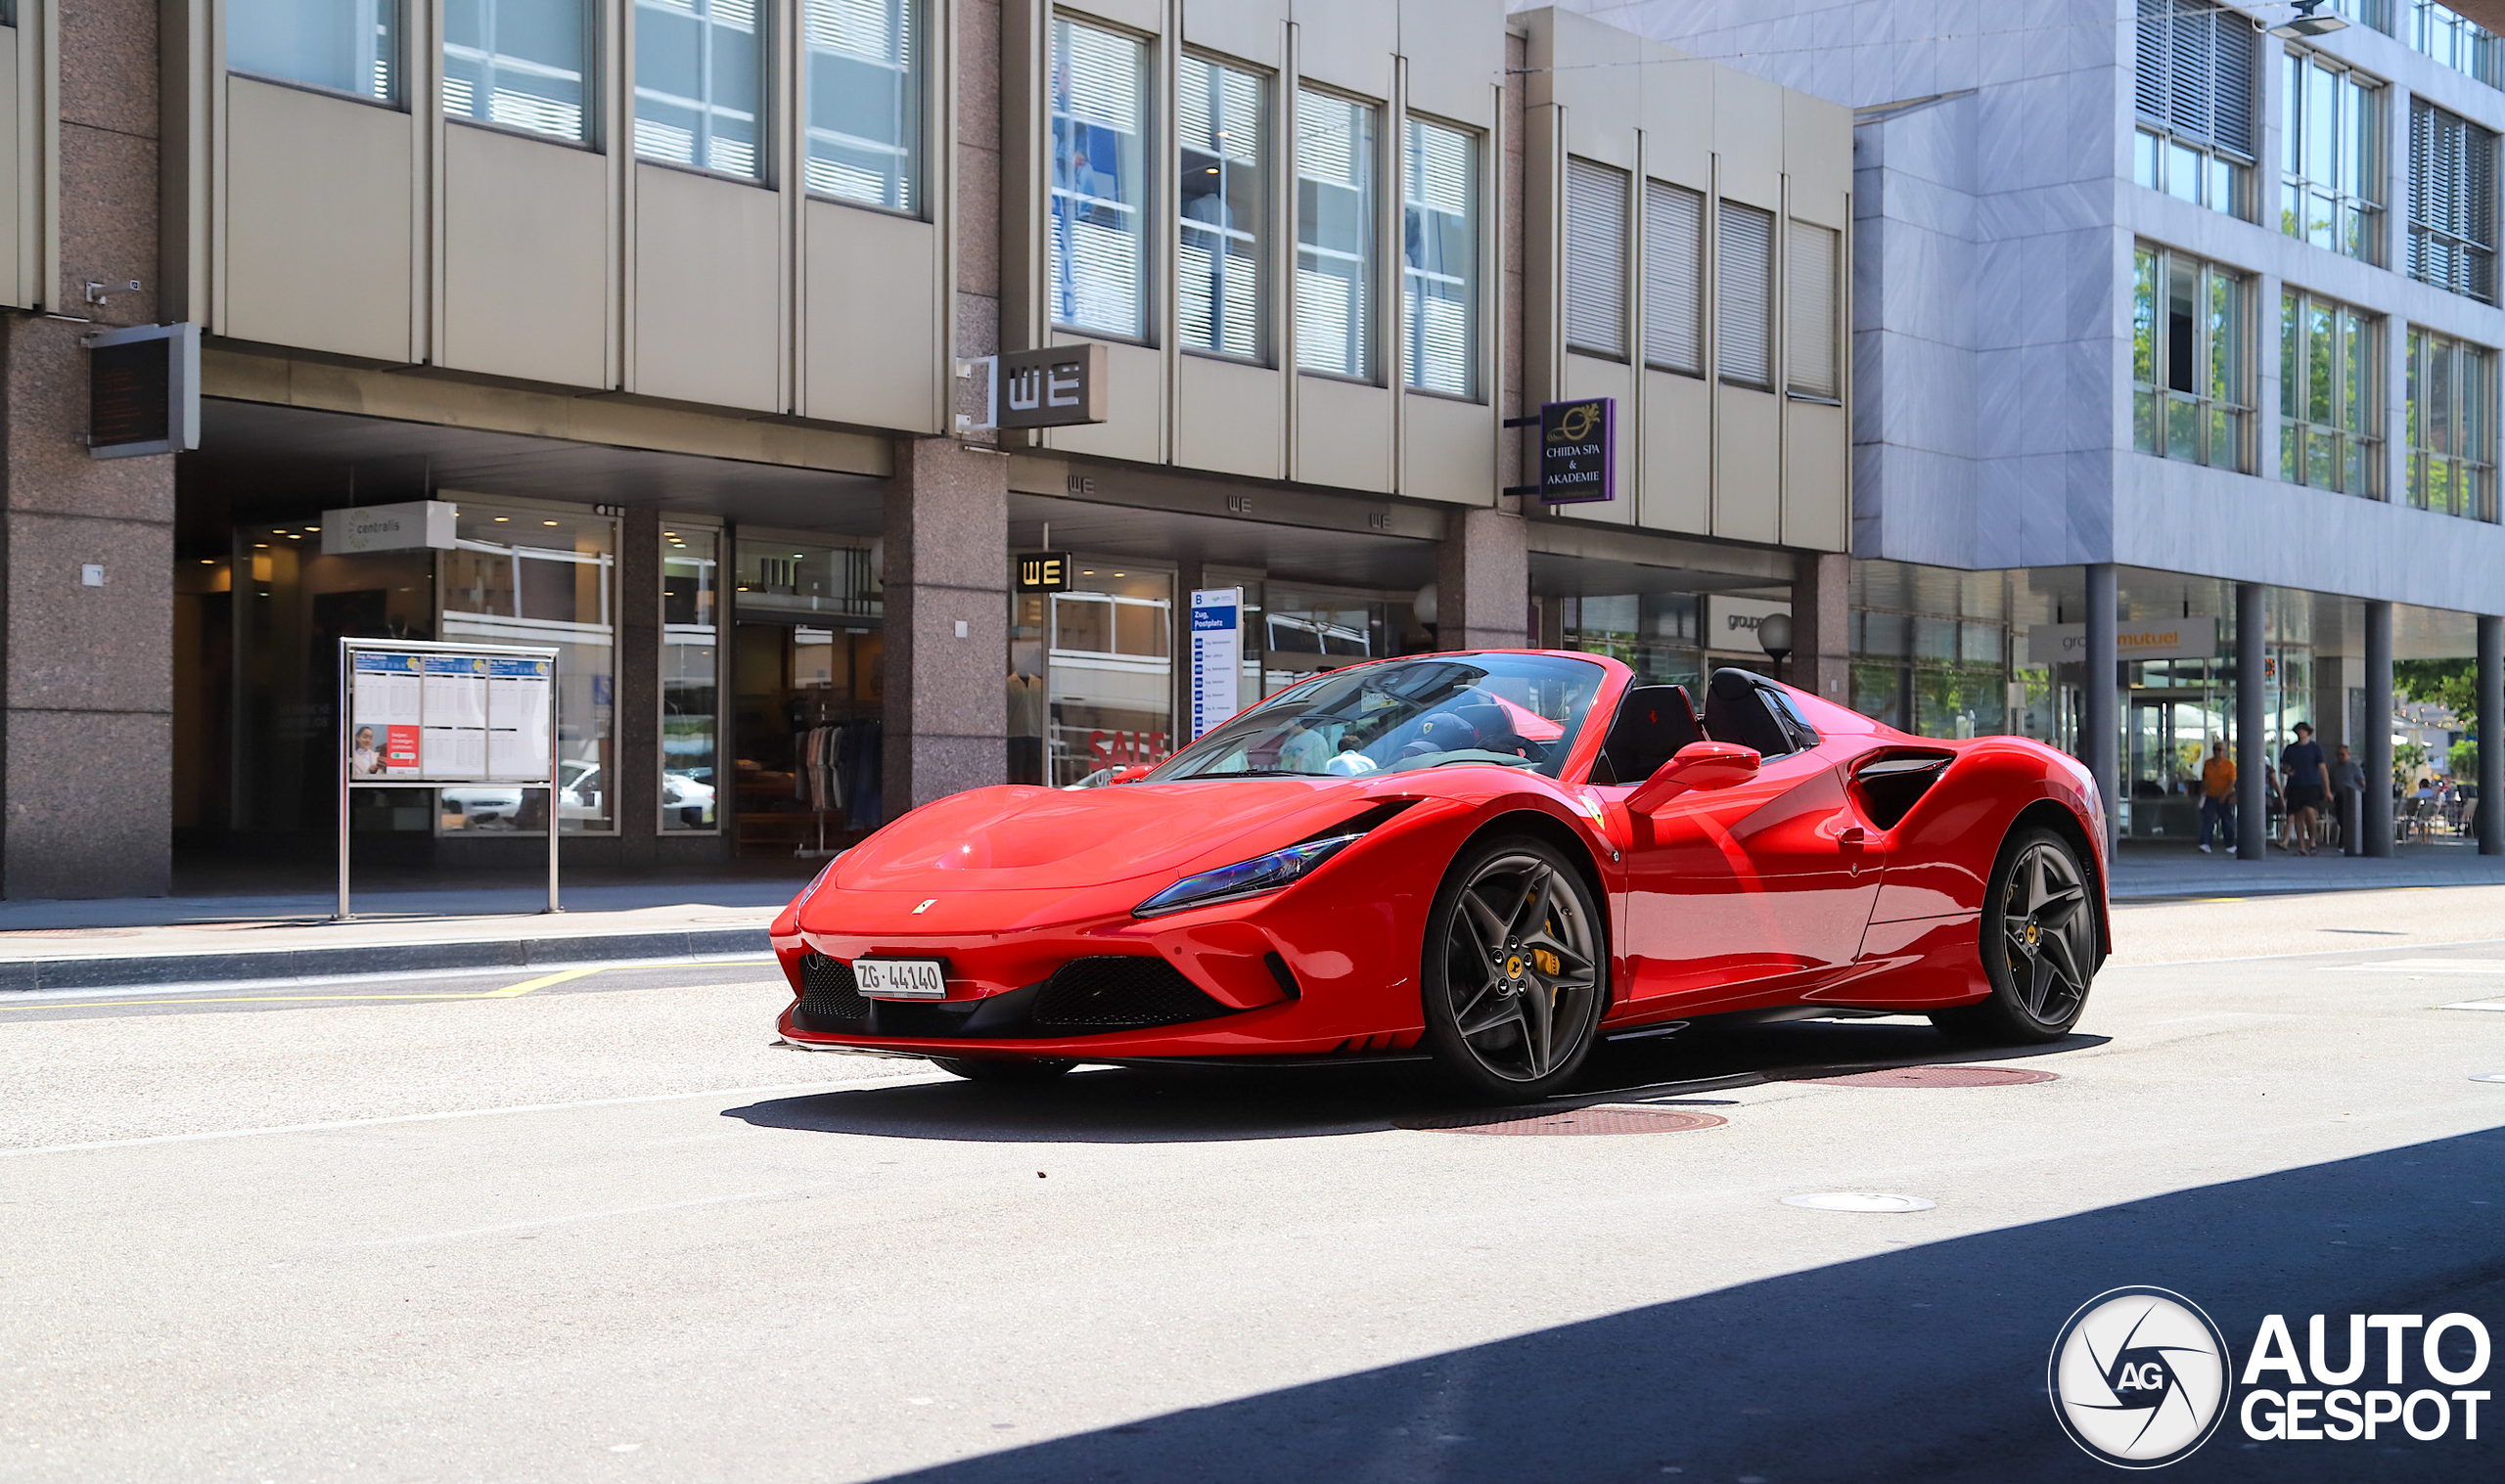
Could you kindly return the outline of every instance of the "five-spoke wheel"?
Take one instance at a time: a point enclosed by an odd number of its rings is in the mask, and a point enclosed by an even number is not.
[[[1603,1002],[1602,936],[1589,889],[1559,850],[1536,838],[1513,837],[1488,841],[1465,853],[1444,881],[1430,921],[1422,967],[1428,1044],[1445,1073],[1471,1095],[1496,1102],[1519,1102],[1545,1095],[1575,1073],[1590,1050]]]
[[[2071,842],[2049,830],[2030,828],[2015,832],[2003,848],[1986,896],[1981,928],[1981,956],[1994,991],[1983,1002],[1932,1015],[1940,1029],[1964,1036],[1998,1041],[2050,1041],[2065,1035],[2080,1015],[2103,953],[2089,880]]]

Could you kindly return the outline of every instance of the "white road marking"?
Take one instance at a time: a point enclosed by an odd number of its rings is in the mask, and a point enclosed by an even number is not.
[[[699,1198],[673,1202],[556,1216],[448,1232],[372,1239],[348,1244],[357,1247],[406,1244],[492,1235],[607,1218],[632,1216],[750,1201],[808,1195],[834,1187],[824,1186]]]
[[[2505,960],[2442,960],[2409,959],[2342,965],[2317,966],[2323,971],[2397,972],[2413,974],[2437,973],[2505,975]]]

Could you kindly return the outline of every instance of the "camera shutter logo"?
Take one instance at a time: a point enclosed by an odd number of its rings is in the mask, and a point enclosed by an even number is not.
[[[2189,1456],[2212,1436],[2226,1414],[2229,1395],[2229,1362],[2225,1336],[2204,1311],[2183,1296],[2160,1287],[2125,1287],[2099,1293],[2071,1317],[2054,1343],[2048,1367],[2050,1393],[2056,1415],[2068,1436],[2090,1456],[2121,1468],[2159,1468]]]

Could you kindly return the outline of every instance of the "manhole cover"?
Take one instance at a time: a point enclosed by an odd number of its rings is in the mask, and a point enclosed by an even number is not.
[[[1903,1213],[1934,1209],[1937,1203],[1921,1197],[1874,1192],[1818,1192],[1783,1197],[1781,1203],[1799,1208],[1864,1213]]]
[[[1796,1079],[1819,1085],[1864,1087],[1910,1088],[1941,1088],[2018,1085],[2058,1081],[2057,1074],[2035,1070],[1961,1065],[1935,1065],[1896,1068]]]
[[[1396,1121],[1395,1127],[1470,1134],[1558,1136],[1642,1134],[1685,1131],[1721,1126],[1727,1121],[1714,1115],[1663,1108],[1593,1106],[1544,1113],[1505,1110],[1418,1115]]]

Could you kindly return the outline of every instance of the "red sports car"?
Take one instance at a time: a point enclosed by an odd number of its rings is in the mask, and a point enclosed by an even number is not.
[[[1161,764],[1093,788],[985,787],[916,808],[831,863],[773,924],[775,948],[797,995],[779,1025],[794,1046],[905,1052],[975,1079],[1052,1076],[1076,1062],[1430,1057],[1468,1093],[1498,1101],[1534,1099],[1571,1078],[1597,1041],[1709,1014],[1802,1015],[1843,1009],[1925,1013],[1952,1033],[2019,1042],[2060,1038],[2078,1017],[2109,943],[2100,802],[2090,773],[2066,755],[2024,739],[1918,739],[1741,669],[1715,672],[1700,718],[1684,687],[1641,684],[1623,663],[1581,653],[1503,651],[1398,657],[1318,674],[1239,715]]]

